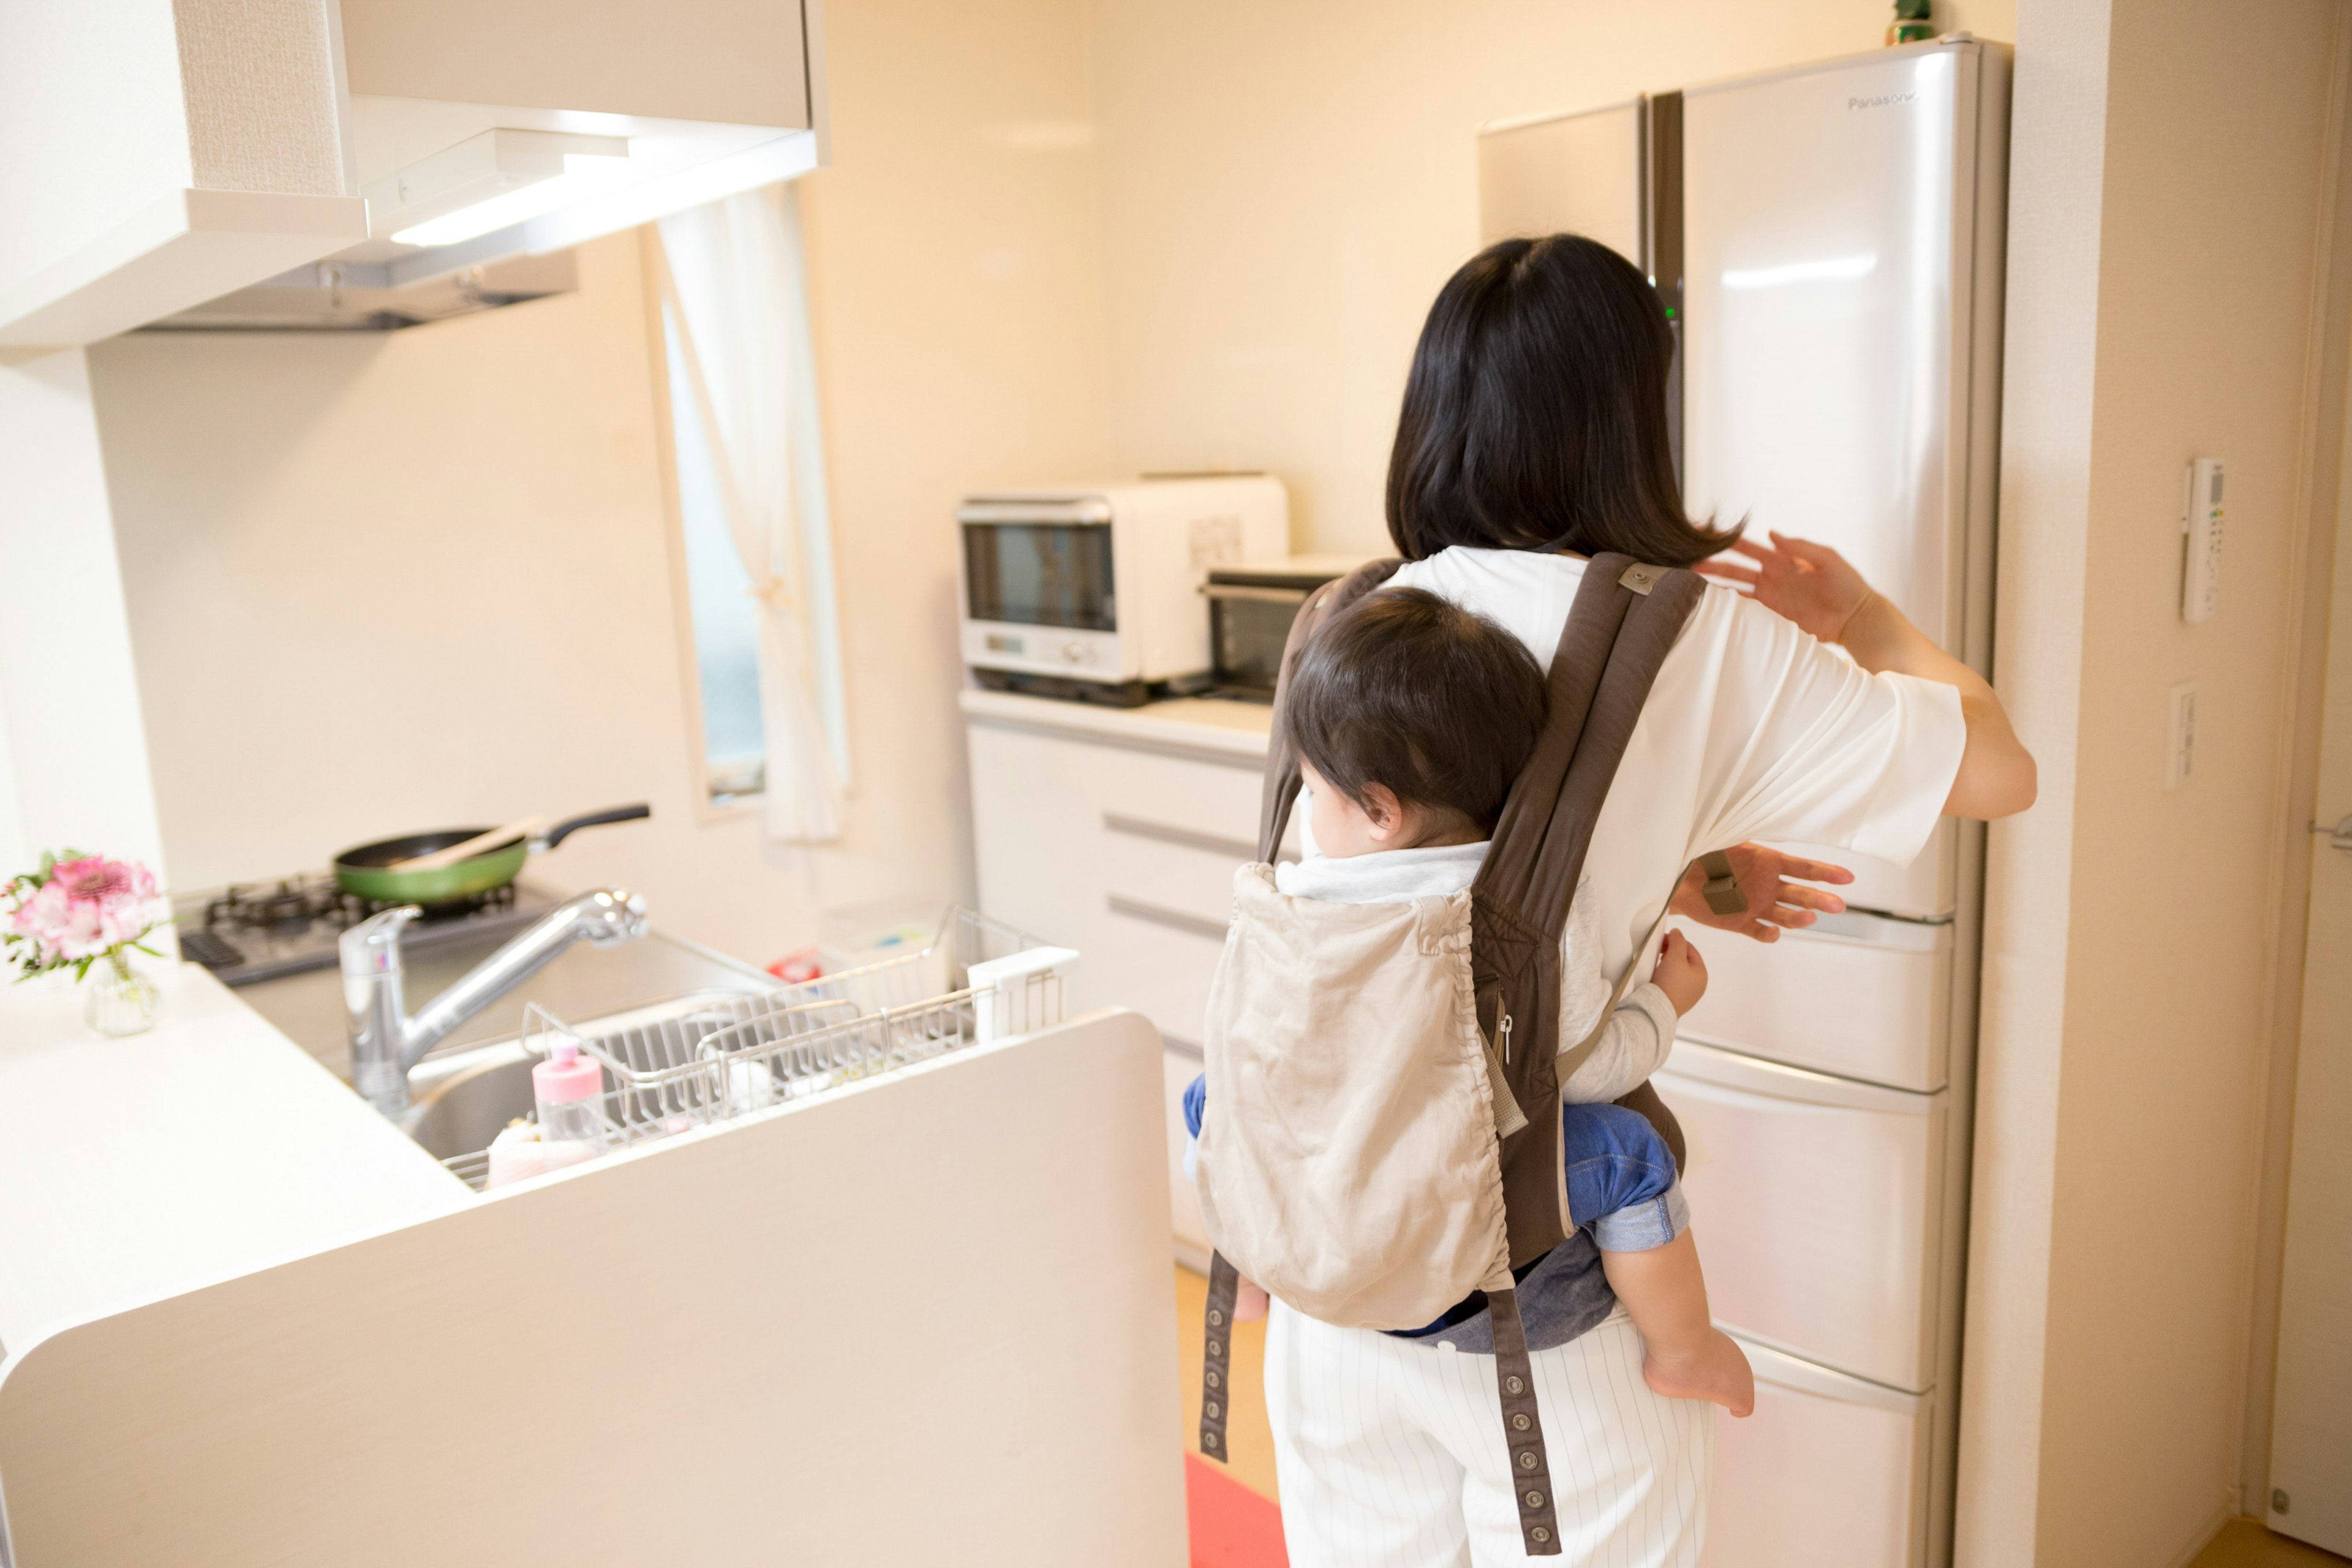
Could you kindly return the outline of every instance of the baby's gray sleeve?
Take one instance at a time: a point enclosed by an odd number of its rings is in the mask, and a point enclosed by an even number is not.
[[[1664,993],[1655,984],[1646,982],[1632,989],[1614,1010],[1592,1052],[1561,1086],[1562,1101],[1576,1104],[1598,1104],[1615,1100],[1640,1085],[1665,1064],[1674,1042],[1679,1016]]]

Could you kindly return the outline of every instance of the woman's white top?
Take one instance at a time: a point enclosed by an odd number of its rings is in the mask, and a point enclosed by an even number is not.
[[[1490,847],[1489,841],[1383,851],[1342,858],[1311,854],[1302,861],[1277,864],[1276,886],[1284,895],[1353,904],[1407,902],[1421,897],[1444,898],[1471,886]],[[1595,1104],[1613,1101],[1643,1082],[1666,1063],[1679,1018],[1662,989],[1646,980],[1631,988],[1611,1016],[1593,1049],[1561,1086],[1561,1098],[1567,1103]],[[1614,984],[1589,962],[1563,967],[1563,1017],[1591,1019],[1608,1003]],[[1566,943],[1570,956],[1596,953],[1596,898],[1590,879],[1580,883],[1572,904]],[[1304,836],[1312,813],[1311,792],[1304,792],[1297,810]],[[1582,1029],[1563,1048],[1581,1041]]]
[[[1591,889],[1591,931],[1610,978],[1622,973],[1662,912],[1682,871],[1696,856],[1750,840],[1788,841],[1846,848],[1902,865],[1914,858],[1933,834],[1965,751],[1966,732],[1956,689],[1904,675],[1864,672],[1844,654],[1734,590],[1710,583],[1663,664],[1600,816],[1582,874]],[[1571,556],[1456,547],[1399,569],[1391,584],[1420,587],[1494,620],[1518,637],[1548,669],[1587,564]],[[1563,1044],[1581,1038],[1598,1008],[1573,996],[1563,1009]]]

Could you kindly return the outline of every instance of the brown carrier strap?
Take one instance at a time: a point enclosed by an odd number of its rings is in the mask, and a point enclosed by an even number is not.
[[[1533,1372],[1513,1288],[1487,1291],[1500,1399],[1510,1466],[1525,1549],[1528,1555],[1559,1554],[1561,1551]]]
[[[1235,1267],[1220,1253],[1213,1253],[1204,1324],[1205,1335],[1202,1413],[1199,1432],[1200,1449],[1203,1457],[1223,1463],[1229,1459],[1226,1437],[1231,1377],[1231,1331],[1239,1279]]]

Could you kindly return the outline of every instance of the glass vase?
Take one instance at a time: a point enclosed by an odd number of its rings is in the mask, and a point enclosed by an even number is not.
[[[84,1016],[89,1027],[102,1035],[120,1037],[137,1034],[152,1027],[158,1019],[161,997],[156,986],[132,968],[126,954],[120,951],[109,954],[106,966],[93,966],[92,973],[85,979]]]

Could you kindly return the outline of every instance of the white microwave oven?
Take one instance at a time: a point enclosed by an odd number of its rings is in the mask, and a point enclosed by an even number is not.
[[[967,496],[956,511],[961,535],[961,642],[964,659],[982,686],[1129,706],[1208,687],[1212,665],[1207,613],[1202,592],[1212,566],[1286,552],[1288,542],[1286,496],[1279,481],[1264,476],[1217,476],[1008,490]]]

